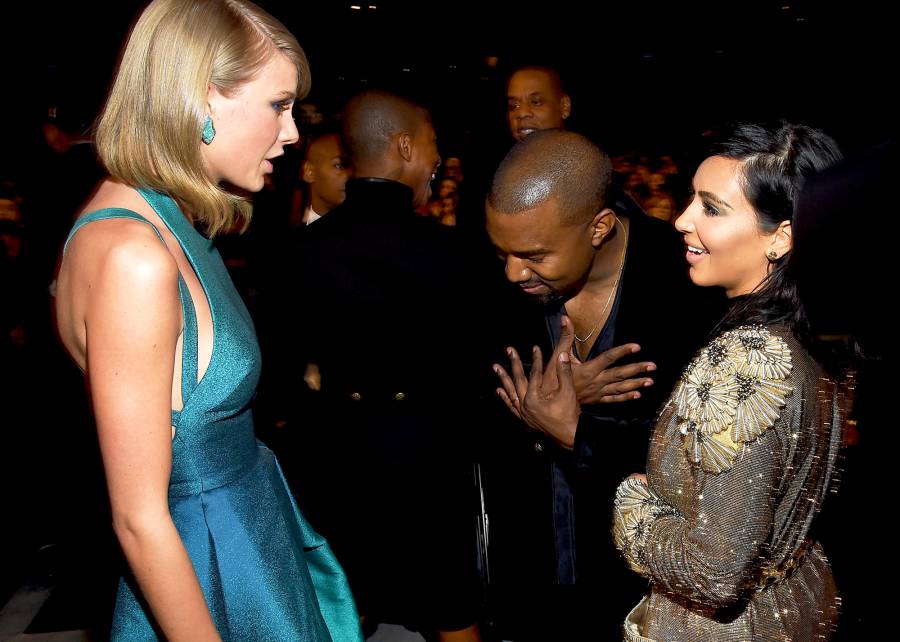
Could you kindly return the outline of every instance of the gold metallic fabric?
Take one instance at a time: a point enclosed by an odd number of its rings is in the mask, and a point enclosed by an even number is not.
[[[703,348],[691,362],[661,412],[650,442],[646,485],[636,479],[625,480],[616,493],[613,536],[631,568],[651,579],[651,593],[625,622],[624,635],[629,640],[716,642],[771,640],[799,642],[830,639],[836,625],[840,600],[822,547],[808,539],[809,527],[831,483],[841,439],[841,387],[831,380],[791,334],[775,327],[747,326],[723,333]]]

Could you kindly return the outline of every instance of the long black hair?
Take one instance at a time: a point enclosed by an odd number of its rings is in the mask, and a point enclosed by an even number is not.
[[[834,140],[818,129],[781,122],[772,125],[739,124],[712,149],[712,155],[739,161],[743,194],[756,213],[758,228],[765,233],[772,233],[784,221],[791,221],[798,196],[805,179],[840,160],[841,154]],[[749,324],[780,325],[791,330],[805,346],[812,348],[808,321],[790,266],[791,251],[771,262],[769,272],[760,285],[750,294],[736,298],[716,330],[721,331]]]

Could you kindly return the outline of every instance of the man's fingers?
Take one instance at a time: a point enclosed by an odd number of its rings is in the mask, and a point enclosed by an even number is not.
[[[593,359],[587,362],[597,371],[603,370],[608,368],[614,363],[626,356],[636,353],[640,350],[640,346],[634,343],[631,343],[617,346],[605,351]]]
[[[557,369],[558,386],[559,392],[565,395],[569,394],[574,398],[575,392],[573,372],[570,353],[564,351],[558,356],[556,365]]]
[[[521,412],[518,403],[514,403],[510,398],[506,390],[502,388],[498,388],[496,391],[498,395],[508,408],[514,415],[520,419],[522,418]]]
[[[640,398],[640,392],[627,392],[629,393],[620,394],[602,395],[595,403],[616,403],[635,400]]]
[[[611,382],[602,386],[599,390],[600,394],[604,395],[615,394],[621,394],[633,391],[638,391],[653,385],[653,380],[649,378],[631,378],[623,380]]]
[[[603,373],[603,377],[608,381],[612,382],[638,378],[643,379],[649,379],[652,373],[656,370],[656,366],[651,362],[639,362],[641,363],[630,364],[606,369]]]
[[[514,382],[504,368],[498,364],[494,364],[493,368],[495,372],[500,380],[502,388],[510,401],[518,405],[520,398]]]
[[[542,385],[546,386],[549,390],[554,390],[558,388],[557,374],[556,369],[556,362],[559,356],[563,352],[571,352],[574,339],[574,326],[569,318],[565,315],[561,316],[560,337],[556,343],[549,359],[547,371],[543,373]]]
[[[506,350],[511,362],[512,377],[515,392],[520,399],[524,397],[528,386],[528,380],[525,375],[523,366],[520,358],[517,352],[514,348],[510,347]]]
[[[561,332],[557,347],[556,354],[565,353],[571,354],[575,338],[574,325],[568,316],[563,315],[561,319]]]
[[[635,378],[610,383],[602,386],[594,393],[598,397],[594,403],[611,403],[635,400],[641,397],[641,390],[653,385],[653,380],[648,378]]]
[[[543,358],[541,350],[538,346],[533,346],[533,360],[529,382],[529,389],[535,390],[540,390],[543,384]]]

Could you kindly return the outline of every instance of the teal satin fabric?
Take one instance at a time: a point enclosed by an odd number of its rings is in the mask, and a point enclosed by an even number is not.
[[[179,284],[184,316],[182,379],[183,410],[172,415],[176,431],[173,443],[169,501],[171,515],[190,557],[217,628],[224,641],[305,641],[362,642],[358,616],[343,572],[325,540],[312,530],[294,503],[273,453],[255,439],[249,404],[256,390],[261,360],[252,321],[212,243],[193,228],[169,196],[149,190],[139,190],[179,242],[204,288],[212,315],[214,335],[212,359],[201,380],[197,381],[197,331],[193,303],[182,279]],[[132,577],[123,578],[119,586],[111,636],[114,641],[159,640],[159,636]],[[142,216],[128,210],[110,209],[83,215],[76,223],[69,238],[86,223],[111,218],[128,218],[148,222]]]

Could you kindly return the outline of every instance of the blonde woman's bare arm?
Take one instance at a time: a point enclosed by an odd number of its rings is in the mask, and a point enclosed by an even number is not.
[[[177,267],[173,258],[152,234],[130,235],[110,247],[91,269],[91,282],[84,288],[85,364],[109,489],[115,531],[138,584],[166,638],[172,642],[220,640],[194,570],[169,511],[167,494],[172,462],[171,402],[176,345],[181,325]]]

